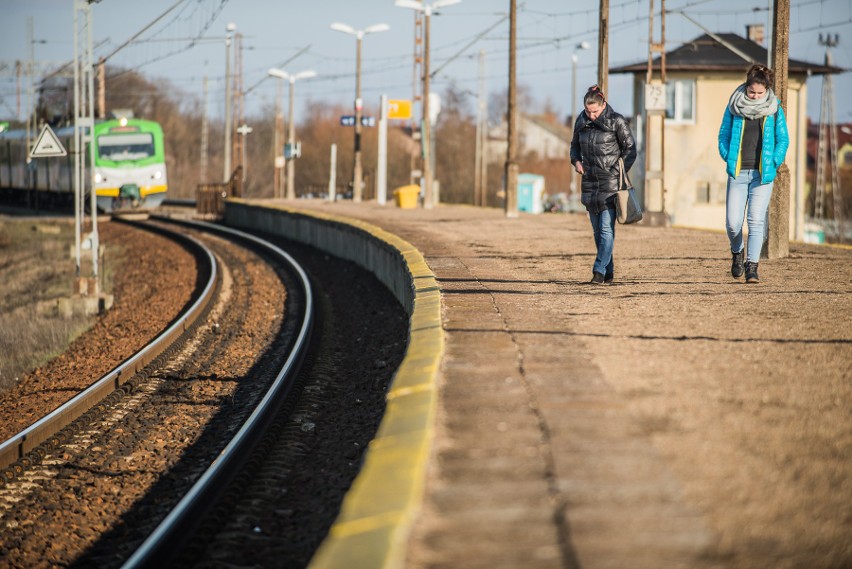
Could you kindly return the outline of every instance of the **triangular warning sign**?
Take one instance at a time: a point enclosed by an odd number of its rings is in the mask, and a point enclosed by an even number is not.
[[[30,154],[30,158],[62,156],[66,156],[66,150],[62,145],[58,138],[49,126],[45,125]]]

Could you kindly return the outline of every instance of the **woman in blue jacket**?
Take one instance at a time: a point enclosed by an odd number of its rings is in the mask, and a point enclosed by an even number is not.
[[[725,110],[718,136],[719,152],[725,162],[728,176],[727,191],[726,226],[732,253],[731,275],[736,279],[745,274],[747,283],[759,283],[758,264],[765,232],[766,216],[777,169],[784,161],[789,144],[789,137],[784,112],[771,87],[773,72],[765,66],[756,63],[748,70],[746,81],[734,91]],[[747,207],[748,249],[744,250],[743,229]]]

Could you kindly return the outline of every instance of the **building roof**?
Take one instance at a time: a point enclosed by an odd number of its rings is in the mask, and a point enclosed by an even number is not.
[[[545,130],[562,140],[570,142],[572,133],[570,128],[557,122],[551,117],[543,115],[535,115],[523,113],[523,118]]]
[[[767,59],[767,48],[751,40],[733,33],[712,34],[751,58],[751,61],[747,61],[737,53],[709,34],[702,35],[666,53],[666,71],[724,71],[745,72],[752,63],[765,63]],[[842,73],[847,70],[833,66],[788,59],[788,74],[809,74],[814,75]],[[647,73],[647,59],[640,62],[610,69],[610,73]],[[660,55],[652,61],[653,69],[659,71],[660,67]]]

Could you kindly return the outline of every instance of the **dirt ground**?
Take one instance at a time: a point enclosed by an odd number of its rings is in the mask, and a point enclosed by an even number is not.
[[[430,467],[426,501],[410,544],[408,567],[817,568],[852,568],[852,249],[792,244],[789,258],[760,262],[761,284],[751,285],[731,279],[727,240],[723,233],[637,226],[617,227],[615,283],[609,286],[589,286],[594,247],[587,216],[552,214],[506,219],[502,211],[457,207],[410,210],[368,205],[311,203],[306,207],[371,221],[418,246],[442,285],[446,340],[434,461]]]

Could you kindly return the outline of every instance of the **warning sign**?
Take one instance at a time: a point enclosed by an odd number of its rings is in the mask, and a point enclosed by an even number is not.
[[[40,134],[30,154],[30,158],[66,156],[66,150],[62,145],[58,138],[49,126],[45,125]]]

